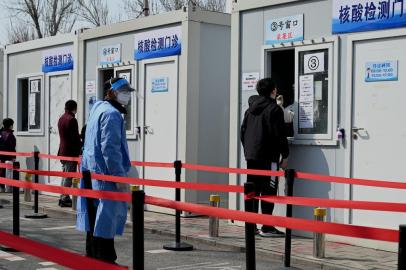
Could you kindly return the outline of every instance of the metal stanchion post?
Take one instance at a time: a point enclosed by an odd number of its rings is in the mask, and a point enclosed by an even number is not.
[[[38,204],[39,204],[38,198],[39,200],[38,195],[39,195],[38,190],[35,190],[34,193],[34,213],[32,214],[25,215],[26,218],[37,219],[41,219],[49,217],[46,215],[48,214],[43,213],[39,213],[38,208],[39,208]],[[41,154],[37,151],[35,151],[34,154],[34,170],[37,171],[39,170],[39,154]],[[34,177],[34,182],[36,185],[39,181],[39,177],[38,174],[35,174]]]
[[[325,256],[325,235],[322,233],[313,233],[314,237],[313,238],[313,257],[318,258],[324,258]],[[315,208],[314,211],[314,217],[316,221],[325,221],[325,218],[327,213],[327,209],[323,208]]]
[[[79,187],[80,179],[76,178],[73,178],[72,181],[72,186],[73,188],[77,188]],[[74,196],[73,194],[72,199],[72,210],[76,210],[77,206],[77,196]]]
[[[19,191],[19,187],[12,186],[13,192],[13,234],[17,236],[21,235],[20,234],[20,214]],[[18,169],[20,168],[20,163],[18,162],[13,162],[13,179],[17,181],[19,181],[19,173]]]
[[[132,241],[133,247],[133,269],[140,270],[144,270],[144,212],[145,194],[143,190],[140,190],[138,186],[131,186],[132,196],[132,223],[133,221],[132,228],[132,233],[133,237]]]
[[[209,220],[209,236],[212,237],[219,237],[219,218],[217,217],[211,217],[210,215]],[[209,202],[210,202],[210,206],[219,208],[220,203],[220,196],[218,195],[210,195]]]
[[[256,270],[255,240],[255,236],[256,224],[249,223],[245,223],[245,233],[246,255],[246,270]],[[244,183],[245,205],[245,212],[254,212],[255,210],[254,203],[255,191],[253,183]]]
[[[291,229],[287,228],[286,227],[285,240],[285,249],[284,266],[286,267],[290,267],[291,261]],[[286,191],[286,196],[290,197],[293,196],[293,190],[294,180],[296,173],[294,169],[289,169],[285,170]],[[292,205],[288,204],[286,210],[286,217],[292,217]]]
[[[181,211],[177,210],[176,211],[176,221],[175,219],[176,226],[175,230],[176,230],[175,234],[176,233],[175,237],[176,237],[175,243],[172,243],[164,245],[163,248],[167,250],[180,251],[189,251],[193,250],[193,246],[189,244],[182,242],[181,241],[181,225],[180,221]],[[175,170],[176,182],[180,182],[181,180],[181,176],[182,162],[180,161],[175,161],[174,164]],[[180,192],[181,192],[179,188],[176,188],[175,199],[177,202],[181,201],[181,196]]]
[[[398,260],[398,270],[402,270],[406,269],[406,225],[400,225],[399,228],[399,241]]]

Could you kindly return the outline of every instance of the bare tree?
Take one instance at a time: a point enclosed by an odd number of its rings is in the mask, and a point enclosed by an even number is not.
[[[124,9],[127,10],[127,14],[129,18],[137,18],[143,15],[145,10],[144,5],[144,0],[124,0]],[[157,1],[155,0],[150,0],[148,10],[149,10],[149,14],[153,15],[159,13],[160,9],[160,8]]]
[[[7,28],[8,33],[8,37],[9,41],[11,44],[15,44],[35,39],[35,29],[30,25],[24,22],[19,21],[15,22],[14,23],[12,19],[10,19],[10,23],[8,29]]]
[[[112,20],[110,16],[109,15],[109,11],[106,0],[77,0],[78,6],[78,16],[80,17],[85,21],[97,27],[97,26],[106,25],[112,22]]]
[[[163,9],[166,11],[178,10],[185,6],[187,6],[188,2],[187,0],[159,0],[160,3]]]
[[[76,16],[75,12],[76,8],[76,0],[15,0],[13,4],[9,4],[7,0],[3,0],[3,5],[9,12],[15,24],[25,24],[34,28],[35,36],[37,38],[42,38],[46,36],[53,36],[59,33],[71,32],[76,22]],[[17,31],[10,31],[10,35]],[[18,35],[16,38],[19,39]],[[13,40],[14,38],[9,37]]]
[[[197,4],[199,7],[205,10],[220,12],[225,12],[226,6],[226,0],[206,0],[204,1],[199,1]]]

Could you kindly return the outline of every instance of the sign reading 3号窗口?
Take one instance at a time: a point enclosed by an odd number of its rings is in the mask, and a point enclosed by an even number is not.
[[[135,35],[135,42],[134,59],[138,60],[156,58],[182,54],[181,53],[181,26],[174,26],[176,27],[171,27],[154,30],[140,33]]]
[[[72,70],[74,66],[74,63],[72,51],[72,46],[67,46],[69,47],[64,47],[50,50],[44,51],[42,57],[42,72],[46,73],[51,72],[67,70]]]
[[[265,44],[270,45],[282,43],[287,42],[302,41],[304,38],[303,30],[304,26],[303,21],[303,14],[292,16],[287,17],[272,19],[266,22],[266,29]]]
[[[332,30],[334,34],[367,31],[394,28],[406,26],[406,4],[404,0],[333,0],[333,15]]]

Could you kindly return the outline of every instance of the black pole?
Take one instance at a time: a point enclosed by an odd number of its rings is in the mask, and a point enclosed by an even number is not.
[[[167,250],[180,251],[189,251],[193,250],[193,246],[189,244],[182,242],[181,241],[181,225],[180,221],[181,211],[177,210],[176,209],[175,224],[175,243],[168,244],[163,246],[163,248]],[[174,162],[175,174],[175,176],[176,182],[180,182],[181,178],[182,162],[178,160]],[[178,188],[176,188],[175,193],[175,200],[178,202],[182,201],[181,200],[181,190]]]
[[[291,229],[287,228],[286,227],[285,240],[285,249],[284,266],[286,267],[290,267],[291,261]],[[294,169],[287,169],[286,171],[285,169],[286,190],[287,194],[285,195],[289,197],[293,196],[293,192],[294,180],[296,173]],[[286,217],[292,217],[292,205],[288,203],[286,210]]]
[[[133,187],[132,192],[132,214],[133,220],[132,233],[133,237],[132,241],[133,245],[133,269],[140,270],[144,270],[144,214],[145,192],[142,190],[137,190],[138,187]]]
[[[400,225],[399,228],[399,242],[398,261],[398,270],[401,270],[406,269],[406,225]]]
[[[34,213],[32,214],[25,215],[26,218],[37,219],[41,219],[49,217],[46,215],[48,214],[40,213],[39,212],[39,197],[38,199],[39,194],[38,190],[34,190]],[[34,170],[37,171],[39,170],[39,156],[40,152],[39,151],[35,151],[34,154]],[[39,183],[39,176],[38,174],[34,174],[34,182],[35,184]]]
[[[13,189],[13,234],[17,236],[21,235],[20,234],[20,211],[19,204],[20,206],[19,199],[19,187],[17,187],[13,186],[12,191]],[[20,168],[20,163],[18,162],[13,162],[13,178],[15,181],[19,181],[19,173],[18,169]]]
[[[246,256],[246,270],[255,270],[256,268],[255,242],[255,236],[256,224],[249,223],[245,223],[245,234]],[[255,212],[254,201],[255,194],[254,183],[244,183],[245,206],[245,212]]]

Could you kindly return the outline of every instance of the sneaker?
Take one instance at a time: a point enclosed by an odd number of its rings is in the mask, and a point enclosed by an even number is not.
[[[259,235],[262,237],[283,237],[285,234],[282,232],[273,227],[272,228],[265,230],[266,231],[262,230],[259,233]]]

